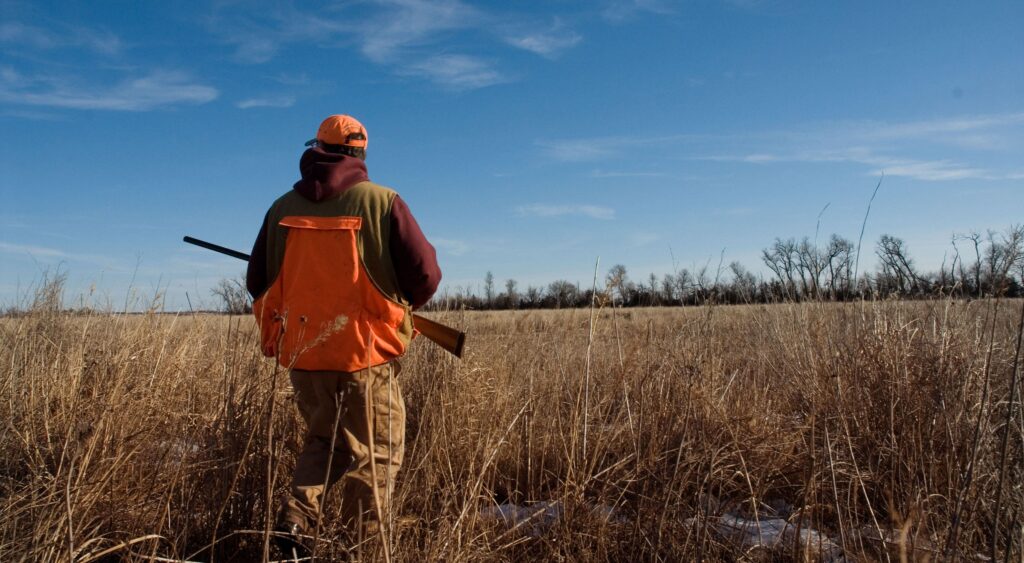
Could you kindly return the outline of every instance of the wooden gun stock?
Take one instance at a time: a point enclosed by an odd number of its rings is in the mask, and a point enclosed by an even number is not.
[[[424,336],[445,350],[457,357],[461,359],[465,340],[465,333],[432,320],[417,314],[413,314],[414,328]]]
[[[455,356],[461,359],[465,340],[465,333],[417,314],[413,314],[414,329],[429,340]],[[250,259],[250,255],[188,236],[185,236],[183,240],[188,243],[221,253],[232,257],[247,261]]]

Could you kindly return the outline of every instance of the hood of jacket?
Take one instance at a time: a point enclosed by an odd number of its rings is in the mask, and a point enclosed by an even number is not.
[[[319,148],[314,147],[306,150],[300,160],[300,167],[301,179],[293,185],[293,189],[310,201],[318,202],[335,197],[357,183],[368,181],[368,175],[364,160],[357,158],[340,154],[326,152]]]

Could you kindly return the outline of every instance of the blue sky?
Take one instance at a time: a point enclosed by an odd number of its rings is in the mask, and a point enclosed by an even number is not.
[[[779,0],[478,2],[434,0],[267,2],[0,2],[0,303],[12,304],[48,270],[69,273],[69,295],[122,304],[129,286],[145,297],[164,292],[170,309],[212,302],[208,290],[217,280],[243,271],[240,262],[181,244],[185,233],[248,252],[267,206],[298,178],[297,159],[322,118],[335,112],[356,115],[368,128],[370,178],[399,191],[437,247],[447,288],[479,286],[486,271],[524,286],[565,279],[588,285],[597,256],[603,269],[622,262],[636,279],[709,262],[739,260],[759,272],[759,252],[776,237],[814,236],[820,213],[822,240],[834,231],[854,240],[879,173],[886,173],[864,237],[872,244],[883,232],[903,237],[921,267],[939,266],[953,233],[1007,227],[1024,216],[1024,2],[794,2]]]

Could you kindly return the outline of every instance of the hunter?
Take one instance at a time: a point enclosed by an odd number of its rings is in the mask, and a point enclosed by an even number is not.
[[[269,208],[253,248],[247,272],[247,289],[253,297],[263,352],[289,369],[298,409],[308,428],[303,448],[297,458],[289,492],[280,506],[274,538],[285,555],[309,553],[308,538],[320,524],[323,499],[332,485],[342,480],[341,513],[350,532],[358,536],[373,533],[387,513],[395,478],[404,456],[405,409],[397,378],[401,370],[399,360],[414,334],[411,311],[427,303],[437,289],[441,276],[434,248],[425,237],[405,202],[392,190],[369,181],[365,160],[368,141],[367,131],[359,121],[348,115],[332,115],[324,120],[299,161],[301,179]]]

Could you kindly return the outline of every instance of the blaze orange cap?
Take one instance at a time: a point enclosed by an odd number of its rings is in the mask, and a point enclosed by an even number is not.
[[[368,145],[368,137],[365,127],[356,119],[347,115],[331,115],[320,124],[316,138],[309,141],[304,145],[309,146],[319,143],[334,145],[341,145],[366,149]]]

